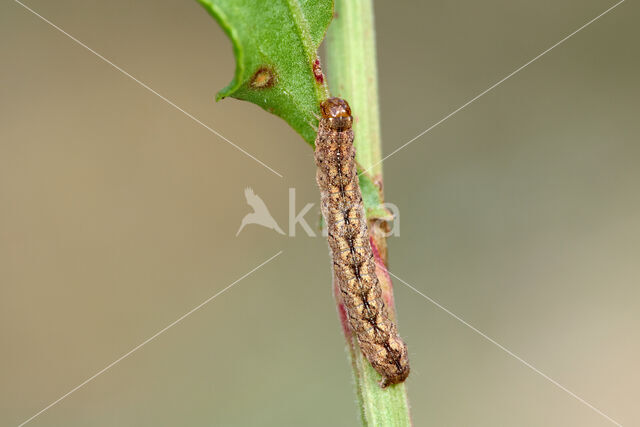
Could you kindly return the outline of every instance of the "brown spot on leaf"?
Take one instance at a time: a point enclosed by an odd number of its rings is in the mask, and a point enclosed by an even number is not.
[[[250,87],[254,89],[265,89],[273,87],[277,82],[277,75],[274,69],[269,66],[263,65],[254,73],[250,81]]]
[[[315,79],[318,84],[323,84],[324,82],[324,77],[320,63],[319,59],[316,58],[312,66]]]

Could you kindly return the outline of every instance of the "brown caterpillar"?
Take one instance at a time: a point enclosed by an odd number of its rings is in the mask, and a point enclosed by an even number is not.
[[[315,156],[317,167],[317,182],[321,192],[321,209],[328,228],[328,240],[333,260],[334,274],[351,328],[363,353],[377,372],[382,376],[381,387],[405,381],[410,371],[406,345],[398,335],[396,326],[390,319],[382,297],[382,292],[375,270],[375,263],[372,251],[355,161],[355,150],[353,143],[352,117],[348,102],[339,98],[329,98],[320,105],[322,114],[315,143]]]

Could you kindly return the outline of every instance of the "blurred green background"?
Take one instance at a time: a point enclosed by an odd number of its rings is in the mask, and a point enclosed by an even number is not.
[[[358,423],[350,371],[332,297],[327,242],[307,236],[300,227],[294,239],[254,225],[234,237],[243,216],[250,211],[243,190],[251,185],[286,231],[289,187],[296,188],[297,209],[314,202],[306,221],[316,226],[319,212],[312,150],[282,121],[251,104],[230,100],[214,103],[215,92],[230,82],[235,65],[230,43],[213,19],[194,1],[28,1],[29,6],[284,175],[279,178],[11,0],[0,5],[0,425],[15,426],[280,250],[283,254],[31,422],[32,426],[352,426]],[[639,425],[640,229],[640,119],[640,52],[638,48],[640,5],[629,0],[385,162],[385,197],[400,207],[401,236],[390,239],[390,267],[393,272],[625,426]],[[387,154],[615,3],[602,1],[376,2],[383,147]],[[408,343],[412,367],[408,387],[415,426],[607,426],[608,421],[399,282],[395,291],[401,333]]]

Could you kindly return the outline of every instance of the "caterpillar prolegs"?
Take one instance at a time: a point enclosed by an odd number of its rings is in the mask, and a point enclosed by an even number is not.
[[[396,325],[390,319],[382,297],[382,291],[375,272],[376,268],[369,235],[355,161],[355,150],[353,143],[352,117],[348,102],[339,98],[329,98],[320,105],[322,114],[315,143],[315,158],[317,166],[317,182],[321,192],[321,208],[328,230],[328,239],[333,261],[334,277],[351,327],[362,351],[373,367],[382,376],[381,387],[405,381],[409,373],[408,355],[406,346],[398,334]]]

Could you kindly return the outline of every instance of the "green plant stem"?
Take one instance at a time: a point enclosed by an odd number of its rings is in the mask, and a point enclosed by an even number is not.
[[[374,182],[382,183],[381,148],[381,139],[380,135],[374,21],[372,0],[335,0],[335,15],[327,35],[327,65],[329,86],[332,95],[346,99],[350,104],[354,117],[354,128],[356,153],[356,159],[361,169],[366,170],[371,174]],[[406,388],[404,383],[394,385],[383,389],[379,386],[380,376],[371,366],[358,347],[356,340],[350,333],[346,332],[347,341],[355,378],[356,389],[363,425],[370,426],[410,426],[411,422]],[[374,223],[369,223],[374,243],[383,255],[383,262],[386,262],[386,243],[383,237],[376,236]],[[391,282],[381,280],[391,316],[395,318]]]
[[[375,38],[373,7],[371,0],[335,0],[334,17],[327,34],[327,58],[330,90],[332,95],[347,99],[354,114],[354,143],[361,168],[370,172],[375,177],[382,175],[382,164],[377,164],[381,158],[381,139],[380,135]]]

